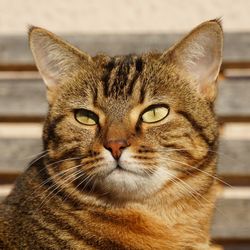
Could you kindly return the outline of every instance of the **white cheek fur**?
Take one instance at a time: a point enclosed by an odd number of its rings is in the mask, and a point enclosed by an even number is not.
[[[137,199],[144,198],[156,192],[163,187],[164,184],[168,182],[175,177],[176,173],[172,170],[168,169],[166,166],[162,166],[161,164],[156,162],[157,168],[155,172],[151,175],[147,175],[143,170],[144,168],[139,160],[132,158],[132,154],[129,149],[124,150],[118,163],[124,170],[116,170],[116,162],[108,151],[104,153],[105,161],[107,162],[107,166],[105,168],[109,170],[109,174],[100,181],[103,189],[121,198],[128,199]]]

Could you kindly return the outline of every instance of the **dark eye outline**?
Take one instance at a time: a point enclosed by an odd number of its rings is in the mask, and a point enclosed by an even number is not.
[[[74,117],[77,122],[84,125],[89,126],[94,126],[99,124],[99,119],[98,115],[97,115],[92,111],[85,109],[75,109],[74,112]],[[77,115],[81,112],[82,112],[82,116],[85,116],[90,118],[91,119],[95,121],[95,124],[88,124],[80,122],[77,118]]]
[[[170,109],[169,105],[168,105],[164,103],[159,103],[161,104],[154,104],[149,106],[142,111],[140,115],[139,120],[143,123],[150,124],[157,123],[163,120],[169,115],[170,111]],[[162,119],[152,122],[147,122],[143,121],[142,116],[147,112],[153,109],[157,108],[161,108],[162,107],[167,108],[168,112]]]

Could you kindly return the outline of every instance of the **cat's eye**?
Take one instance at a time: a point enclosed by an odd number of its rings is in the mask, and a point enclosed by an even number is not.
[[[142,121],[146,123],[155,123],[160,121],[164,119],[169,113],[169,108],[165,106],[151,105],[153,106],[148,107],[144,112],[141,117]]]
[[[93,112],[85,109],[78,109],[76,110],[75,111],[75,119],[80,123],[85,125],[92,126],[98,124],[99,119],[97,115]]]

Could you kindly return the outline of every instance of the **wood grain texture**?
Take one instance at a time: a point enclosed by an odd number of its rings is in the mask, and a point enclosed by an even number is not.
[[[215,213],[214,221],[212,229],[212,238],[217,239],[223,240],[230,238],[234,240],[243,240],[250,239],[250,199],[246,199],[230,198],[232,199],[224,198],[220,198],[217,202]]]
[[[41,80],[24,79],[20,79],[12,80],[14,79],[8,80],[0,80],[0,117],[21,117],[25,118],[30,117],[44,117],[47,111],[47,106],[45,86]]]
[[[237,176],[244,177],[248,176],[250,179],[250,141],[248,140],[225,140],[225,139],[220,141],[219,151],[218,174],[221,176],[228,176],[228,177],[232,176],[236,177]]]
[[[15,138],[8,139],[6,138],[1,138],[0,141],[0,150],[1,154],[0,163],[0,173],[7,174],[5,173],[19,174],[24,171],[25,168],[27,167],[28,163],[32,161],[39,152],[41,152],[42,148],[42,140],[40,139]]]
[[[237,119],[243,119],[250,115],[250,78],[232,78],[219,82],[219,92],[218,97],[216,103],[216,110],[218,115],[223,119],[230,120],[229,117]]]
[[[38,118],[43,119],[47,111],[46,92],[45,87],[41,79],[0,79],[0,118],[12,119],[10,117],[29,118]],[[219,93],[216,104],[216,110],[219,117],[223,120],[232,121],[250,118],[250,79],[232,79],[234,80],[227,79],[219,83]]]
[[[72,35],[62,34],[62,37],[81,49],[93,55],[100,53],[106,53],[110,55],[117,55],[131,53],[140,53],[155,50],[162,51],[171,46],[181,38],[185,34],[174,34],[168,33],[170,34],[76,34]],[[0,65],[4,64],[11,65],[22,64],[27,65],[34,64],[28,45],[27,37],[15,35],[2,35],[0,38]],[[224,61],[229,62],[249,62],[250,58],[250,33],[225,33]]]

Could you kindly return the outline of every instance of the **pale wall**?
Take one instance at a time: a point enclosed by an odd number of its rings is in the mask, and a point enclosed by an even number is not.
[[[62,33],[77,32],[104,32],[108,33],[119,32],[157,32],[182,31],[187,30],[205,20],[223,16],[224,29],[227,31],[250,31],[250,1],[246,0],[146,0],[38,0],[0,0],[0,34],[7,33],[24,33],[28,24],[31,24],[45,27],[53,31]]]

